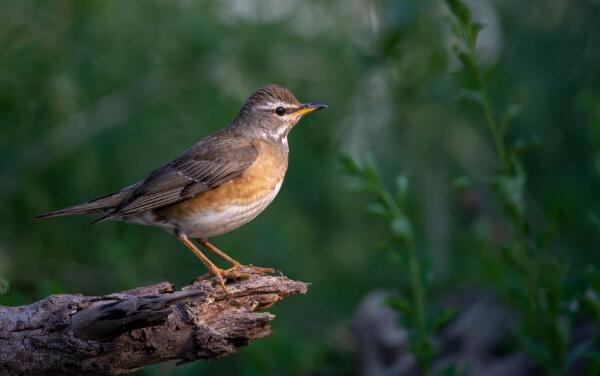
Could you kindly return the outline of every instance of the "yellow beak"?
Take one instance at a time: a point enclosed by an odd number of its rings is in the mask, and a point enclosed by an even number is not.
[[[327,108],[327,106],[326,105],[318,104],[304,103],[300,109],[292,113],[297,116],[303,116],[306,114],[314,112],[323,109]]]

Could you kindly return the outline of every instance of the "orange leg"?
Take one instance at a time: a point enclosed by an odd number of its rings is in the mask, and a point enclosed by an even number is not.
[[[241,263],[227,255],[205,239],[200,239],[199,237],[198,241],[201,245],[211,252],[224,260],[232,266],[232,268],[225,271],[225,276],[236,269],[244,267]],[[273,273],[275,269],[271,268],[254,267],[253,265],[248,265],[248,267],[258,272],[265,273]],[[235,272],[230,274],[235,275]]]
[[[191,242],[187,236],[183,234],[177,235],[178,240],[182,243],[198,257],[207,268],[217,279],[219,283],[228,295],[229,293],[224,282],[222,274],[223,271],[219,268],[209,259]]]
[[[233,267],[239,267],[243,265],[236,260],[232,258],[220,250],[215,246],[204,239],[197,239],[200,244],[205,248],[211,252],[224,260],[228,263]]]

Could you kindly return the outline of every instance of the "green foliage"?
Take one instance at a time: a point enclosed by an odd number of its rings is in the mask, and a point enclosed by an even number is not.
[[[412,222],[407,210],[407,206],[409,190],[409,181],[407,176],[403,174],[397,176],[395,180],[395,190],[391,191],[386,187],[379,174],[372,158],[367,157],[362,163],[343,153],[340,157],[340,163],[344,173],[354,178],[354,186],[361,192],[369,194],[374,200],[367,205],[367,211],[387,220],[393,245],[401,255],[401,265],[410,276],[410,297],[400,295],[389,300],[389,305],[398,311],[403,319],[403,324],[410,332],[410,349],[415,355],[422,374],[430,374],[431,363],[435,354],[431,339],[437,333],[455,316],[455,310],[451,309],[434,312],[427,302],[427,290],[426,273],[418,256],[419,252],[415,247],[415,242]]]
[[[568,368],[576,359],[585,355],[594,349],[590,346],[575,348],[569,353],[568,345],[570,341],[571,329],[574,320],[573,312],[565,308],[576,298],[566,293],[565,288],[569,272],[569,264],[553,256],[540,246],[540,237],[532,227],[528,219],[525,195],[527,175],[519,155],[532,145],[540,143],[536,138],[529,141],[518,139],[512,148],[506,148],[507,141],[506,128],[509,123],[521,110],[521,106],[514,104],[495,112],[484,75],[477,60],[476,48],[477,36],[482,26],[472,21],[466,7],[461,0],[448,0],[447,4],[455,18],[453,24],[454,35],[461,42],[453,47],[462,64],[460,84],[463,90],[473,90],[469,98],[476,98],[475,102],[483,112],[494,143],[496,153],[500,161],[500,169],[489,178],[489,183],[513,231],[511,238],[506,241],[501,252],[504,260],[517,277],[517,287],[512,292],[513,303],[518,312],[520,324],[517,336],[523,349],[535,358],[548,374],[566,374]]]
[[[29,222],[33,215],[109,193],[138,179],[232,119],[249,92],[270,81],[288,86],[300,100],[325,102],[329,108],[303,120],[290,134],[290,164],[282,190],[266,212],[239,230],[212,240],[239,261],[278,268],[292,278],[312,282],[310,294],[275,305],[274,334],[231,357],[208,363],[196,362],[179,367],[167,363],[142,370],[143,375],[179,375],[350,374],[357,369],[347,324],[364,296],[374,289],[396,289],[399,293],[393,303],[403,314],[423,364],[428,362],[430,337],[453,315],[436,307],[439,300],[469,291],[502,298],[519,320],[504,349],[507,354],[527,350],[545,367],[560,371],[585,361],[590,375],[600,374],[599,338],[565,349],[565,342],[574,339],[580,322],[598,321],[596,270],[600,262],[600,83],[599,7],[595,1],[526,2],[449,1],[447,6],[435,0],[331,1],[173,1],[149,0],[142,2],[7,0],[0,4],[0,122],[0,272],[11,284],[0,305],[23,305],[54,293],[102,294],[166,280],[181,286],[206,271],[172,236],[152,228],[113,223],[88,226],[92,218],[64,218],[43,222]],[[346,189],[336,158],[337,150],[350,150],[354,156],[373,155],[359,164],[344,160],[356,188],[372,198],[365,212],[362,201]],[[443,370],[448,375],[468,373],[468,363]],[[414,285],[422,289],[423,307],[417,310]],[[416,264],[417,278],[409,271]]]

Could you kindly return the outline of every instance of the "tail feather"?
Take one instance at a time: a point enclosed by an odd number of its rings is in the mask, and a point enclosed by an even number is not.
[[[34,220],[40,220],[64,216],[87,214],[96,214],[103,213],[118,206],[127,195],[128,192],[120,191],[110,195],[102,197],[83,203],[69,207],[56,210],[33,217]]]

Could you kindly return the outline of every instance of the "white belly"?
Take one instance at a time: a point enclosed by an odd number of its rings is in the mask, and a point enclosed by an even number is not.
[[[193,238],[201,238],[205,239],[223,234],[233,230],[247,223],[253,219],[265,209],[273,200],[281,187],[280,182],[270,193],[254,203],[247,205],[231,205],[221,209],[211,209],[202,211],[179,222],[177,226],[183,233]]]

